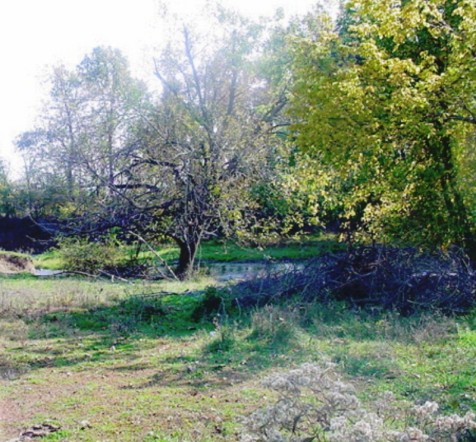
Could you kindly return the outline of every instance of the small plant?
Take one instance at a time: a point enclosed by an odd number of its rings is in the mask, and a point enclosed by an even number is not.
[[[215,330],[210,333],[214,338],[206,347],[206,351],[210,353],[225,352],[231,350],[234,346],[236,342],[235,333],[235,327],[230,324],[226,316],[217,315],[212,322],[215,326]]]
[[[251,321],[252,331],[250,335],[250,339],[257,339],[266,341],[271,344],[278,344],[283,345],[287,344],[295,338],[297,333],[298,316],[294,310],[271,305],[266,306],[257,310],[252,314]]]
[[[203,319],[212,319],[218,314],[222,315],[226,314],[226,311],[228,306],[224,298],[216,287],[207,287],[204,293],[203,297],[201,301],[197,306],[192,313],[192,319],[195,321],[199,321]]]
[[[334,364],[327,362],[321,365],[307,363],[296,369],[285,372],[277,372],[265,379],[263,385],[277,392],[277,400],[274,404],[257,410],[244,420],[244,430],[241,438],[241,442],[292,442],[305,441],[328,442],[424,442],[432,442],[475,440],[472,436],[476,427],[475,414],[470,412],[463,416],[453,415],[445,416],[438,413],[438,403],[426,401],[423,405],[414,406],[404,401],[396,401],[392,393],[386,392],[366,409],[357,397],[353,385],[342,381],[336,373]]]

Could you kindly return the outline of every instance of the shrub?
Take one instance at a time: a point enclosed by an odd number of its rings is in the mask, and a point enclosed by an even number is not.
[[[334,365],[329,362],[319,365],[307,363],[296,369],[272,374],[264,380],[263,384],[276,392],[278,398],[274,404],[257,410],[244,420],[244,429],[241,435],[241,442],[295,442],[299,441],[344,442],[376,442],[387,441],[392,442],[453,441],[474,440],[475,414],[469,412],[464,416],[453,415],[445,416],[438,413],[438,404],[429,401],[421,405],[412,405],[404,401],[397,402],[392,393],[387,392],[373,402],[369,408],[364,408],[357,396],[353,385],[342,381],[337,374]]]
[[[210,319],[216,316],[217,314],[226,315],[226,311],[228,310],[228,306],[224,296],[220,292],[216,287],[208,287],[205,291],[202,299],[196,307],[192,313],[192,319],[195,321],[199,321],[202,319]]]
[[[101,270],[113,267],[117,264],[119,257],[117,248],[112,245],[107,243],[93,242],[84,239],[72,238],[65,238],[60,241],[58,249],[65,270],[78,271],[90,274],[96,274]]]

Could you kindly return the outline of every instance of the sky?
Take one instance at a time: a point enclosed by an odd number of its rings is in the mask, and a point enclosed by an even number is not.
[[[20,133],[32,129],[41,110],[41,106],[48,94],[48,87],[45,83],[50,67],[62,64],[71,68],[78,64],[84,56],[97,46],[111,46],[120,49],[129,60],[133,75],[144,80],[153,87],[153,57],[164,38],[159,19],[164,6],[179,16],[190,16],[203,10],[206,0],[0,0],[0,55],[1,59],[0,80],[0,158],[6,162],[12,177],[20,177],[23,161],[15,151],[13,141]],[[317,0],[220,0],[223,5],[249,16],[271,15],[281,6],[287,16],[302,14],[311,9]]]

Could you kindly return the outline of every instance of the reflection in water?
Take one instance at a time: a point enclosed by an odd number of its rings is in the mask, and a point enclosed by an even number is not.
[[[219,281],[244,280],[253,278],[259,276],[263,276],[269,273],[284,272],[303,268],[303,262],[280,262],[268,263],[258,262],[238,263],[208,263],[203,266],[210,275]]]
[[[60,274],[64,272],[63,270],[58,270],[40,269],[35,269],[33,274],[36,276],[54,276]]]

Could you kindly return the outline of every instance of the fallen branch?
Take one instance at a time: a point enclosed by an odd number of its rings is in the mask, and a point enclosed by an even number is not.
[[[159,259],[159,260],[170,273],[173,277],[174,279],[178,281],[179,279],[175,273],[167,263],[157,252],[143,237],[136,233],[131,231],[127,231],[129,233],[138,239],[153,253],[155,257]],[[159,270],[161,274],[165,279],[169,279],[170,278]]]
[[[251,307],[289,298],[295,295],[304,301],[325,301],[332,299],[347,301],[356,306],[378,306],[388,309],[395,309],[405,314],[409,314],[418,309],[434,308],[447,312],[460,313],[469,311],[476,303],[476,273],[462,252],[455,249],[445,253],[439,252],[423,253],[411,248],[396,248],[380,246],[358,248],[352,251],[328,255],[312,260],[302,268],[279,274],[270,273],[266,276],[236,284],[231,290],[236,303],[243,307]]]
[[[134,284],[134,282],[121,277],[116,275],[114,275],[103,270],[100,271],[99,274],[91,274],[86,272],[80,271],[69,270],[65,270],[49,275],[47,275],[53,277],[66,275],[70,274],[71,275],[78,275],[87,277],[95,279],[97,279],[103,275],[110,277],[113,282],[115,278],[123,282],[126,282],[130,284]],[[45,277],[41,275],[36,275],[34,276],[41,277]]]

